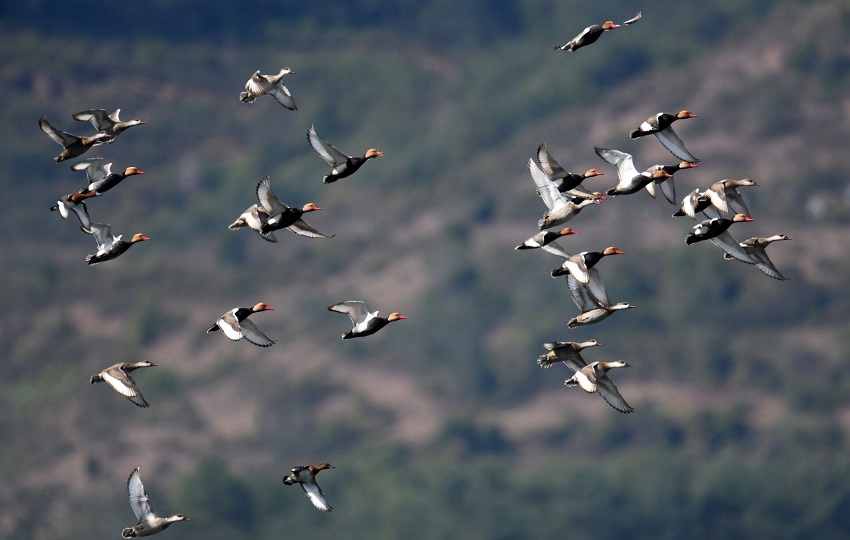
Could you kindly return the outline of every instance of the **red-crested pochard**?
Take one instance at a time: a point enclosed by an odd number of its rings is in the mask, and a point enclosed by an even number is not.
[[[561,225],[578,215],[582,208],[595,204],[599,204],[599,199],[583,199],[577,202],[569,199],[563,194],[558,189],[541,168],[535,163],[533,159],[529,158],[527,165],[529,173],[536,187],[537,192],[549,210],[538,222],[538,228],[542,230]]]
[[[96,157],[94,158],[89,158],[74,164],[71,168],[75,171],[85,171],[87,178],[88,184],[86,188],[80,191],[80,193],[87,194],[100,195],[116,186],[126,178],[130,176],[147,174],[134,166],[127,167],[121,172],[113,173],[111,170],[112,163],[103,164],[103,158]]]
[[[575,276],[580,283],[585,284],[589,283],[589,277],[588,270],[604,257],[613,255],[624,254],[624,252],[614,246],[607,247],[602,252],[588,251],[582,252],[575,255],[571,255],[564,250],[555,240],[542,248],[542,249],[565,259],[561,266],[551,272],[552,277],[556,277],[569,274]]]
[[[243,338],[254,345],[262,347],[268,347],[274,344],[275,342],[259,330],[257,326],[248,318],[251,314],[275,309],[262,302],[251,307],[237,307],[227,312],[218,319],[215,324],[208,329],[206,333],[211,333],[220,329],[227,338],[233,341],[237,341]]]
[[[526,240],[521,244],[515,247],[515,250],[523,250],[540,248],[563,236],[579,234],[577,230],[567,227],[557,231],[541,231]]]
[[[693,227],[693,231],[686,236],[686,244],[690,245],[700,241],[708,240],[716,237],[725,232],[734,222],[750,222],[754,220],[744,213],[738,213],[730,219],[720,217],[708,219],[701,222]]]
[[[572,173],[565,170],[552,156],[549,152],[546,143],[542,143],[538,148],[538,160],[542,169],[550,179],[553,181],[560,192],[566,192],[574,189],[580,186],[585,179],[597,176],[603,175],[603,173],[593,168],[588,170],[583,174]]]
[[[668,173],[653,166],[642,172],[638,172],[633,163],[632,155],[618,150],[594,147],[596,154],[602,159],[616,167],[619,181],[615,187],[607,190],[606,195],[613,196],[631,194],[640,190],[652,182],[664,180],[672,177]]]
[[[563,45],[554,47],[555,50],[566,50],[572,52],[582,47],[596,42],[605,31],[618,28],[632,24],[640,20],[642,13],[640,10],[633,18],[626,21],[619,25],[611,21],[607,21],[600,25],[592,25],[586,28],[569,42]]]
[[[363,156],[348,156],[329,143],[321,139],[317,134],[312,124],[307,134],[308,140],[311,146],[319,155],[324,160],[332,167],[331,173],[323,177],[323,183],[328,184],[349,176],[353,174],[367,161],[371,159],[383,156],[384,153],[374,148],[370,148]]]
[[[78,217],[81,226],[83,230],[90,229],[91,223],[84,200],[85,199],[95,195],[93,194],[73,193],[64,196],[58,200],[56,204],[49,209],[52,211],[58,211],[60,215],[63,219],[67,219],[71,211]]]
[[[233,223],[227,227],[231,230],[237,230],[243,227],[248,227],[256,232],[265,240],[272,243],[277,243],[278,241],[272,232],[263,233],[262,229],[270,217],[267,212],[256,203],[245,210]]]
[[[306,223],[301,217],[304,213],[321,210],[322,209],[313,203],[307,203],[302,208],[291,207],[281,202],[275,195],[270,187],[270,179],[267,175],[257,185],[256,192],[259,204],[269,217],[261,227],[261,233],[270,233],[276,230],[286,228],[298,235],[314,238],[330,238],[335,235],[325,235]]]
[[[116,258],[125,252],[133,245],[138,242],[151,240],[150,238],[141,233],[137,233],[128,241],[122,239],[122,235],[114,236],[111,231],[111,227],[109,224],[97,223],[91,223],[88,229],[82,231],[95,237],[97,245],[97,251],[87,256],[86,261],[89,265],[93,265]]]
[[[686,109],[675,114],[669,113],[659,113],[649,118],[638,127],[630,132],[630,138],[634,139],[648,135],[655,135],[659,142],[678,159],[694,163],[701,161],[689,152],[682,141],[672,128],[672,123],[678,120],[698,117]]]
[[[397,312],[391,313],[387,318],[379,317],[378,311],[370,312],[363,301],[345,301],[328,307],[329,311],[347,314],[350,318],[353,326],[352,330],[346,332],[342,335],[342,339],[348,339],[367,336],[375,333],[390,323],[398,320],[407,319],[407,317]]]
[[[699,165],[685,161],[681,161],[678,165],[661,165],[659,164],[655,166],[656,170],[662,170],[670,175],[668,178],[658,179],[646,185],[645,189],[652,198],[656,198],[655,191],[655,186],[657,185],[665,198],[670,204],[675,204],[676,198],[674,179],[675,172],[685,169],[695,168]]]

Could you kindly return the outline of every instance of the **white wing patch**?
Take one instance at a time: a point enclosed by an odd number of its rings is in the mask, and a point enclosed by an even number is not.
[[[307,482],[305,483],[300,483],[302,488],[314,506],[318,509],[325,512],[329,512],[333,509],[326,501],[320,487],[315,482]]]
[[[102,374],[103,379],[114,389],[120,394],[129,398],[136,396],[138,392],[137,388],[131,385],[125,384],[125,381],[119,378],[112,376],[108,371]]]

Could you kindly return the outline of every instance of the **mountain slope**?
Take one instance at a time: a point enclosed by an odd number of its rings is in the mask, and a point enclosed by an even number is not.
[[[584,502],[614,494],[637,499],[645,477],[674,455],[681,479],[660,484],[659,497],[686,491],[693,524],[708,521],[714,506],[699,499],[734,484],[732,458],[740,457],[756,485],[808,452],[834,457],[849,429],[843,369],[845,289],[837,276],[848,275],[841,161],[849,108],[844,97],[847,9],[835,1],[804,7],[783,4],[716,42],[688,42],[688,51],[657,58],[673,38],[652,42],[652,16],[573,55],[554,53],[548,34],[503,35],[488,47],[429,48],[400,38],[335,29],[347,46],[305,43],[288,50],[255,42],[175,42],[154,33],[137,40],[47,37],[25,28],[10,35],[3,52],[28,51],[4,68],[0,82],[14,98],[2,113],[10,144],[1,154],[6,192],[18,195],[3,215],[5,324],[0,433],[4,435],[0,505],[13,509],[3,521],[2,537],[60,537],[59,524],[72,521],[74,532],[110,534],[129,523],[124,484],[128,471],[140,464],[156,488],[157,509],[186,512],[195,522],[169,534],[209,537],[210,512],[198,498],[204,479],[232,481],[257,508],[254,519],[219,534],[247,537],[286,518],[291,530],[337,536],[370,514],[366,499],[386,513],[379,536],[396,537],[413,529],[437,538],[465,518],[480,528],[492,513],[514,514],[504,531],[517,531],[535,521],[536,510],[506,511],[530,499],[549,509],[563,508],[579,469],[556,465],[562,476],[542,472],[568,454],[572,465],[607,455],[613,472],[603,489],[585,484]],[[574,251],[618,245],[627,255],[600,264],[610,294],[640,306],[593,327],[567,331],[565,322],[577,313],[563,282],[547,275],[559,263],[547,254],[513,252],[512,247],[532,234],[543,209],[524,166],[541,141],[569,169],[600,168],[606,174],[587,183],[601,191],[615,183],[615,171],[593,155],[594,144],[633,152],[641,165],[672,160],[655,140],[629,141],[627,131],[656,111],[689,108],[701,115],[676,130],[703,162],[676,177],[679,195],[725,177],[753,176],[763,187],[745,195],[757,219],[741,237],[786,232],[794,241],[770,248],[771,258],[793,281],[778,283],[741,264],[724,262],[712,245],[684,246],[689,223],[670,219],[673,207],[639,193],[606,201],[575,219],[580,235],[564,242]],[[49,160],[59,148],[35,128],[41,113],[68,131],[89,132],[68,114],[95,105],[149,121],[89,154],[149,171],[88,204],[92,214],[126,235],[141,231],[154,238],[110,263],[88,269],[82,261],[95,243],[46,210],[58,197],[81,186],[81,176]],[[533,363],[545,340],[593,338],[605,343],[586,360],[625,359],[636,366],[615,380],[638,413],[620,418],[599,399],[563,388],[564,369],[541,370]],[[276,246],[226,226],[254,201],[255,183],[265,174],[288,203],[317,202],[323,209],[307,221],[337,237],[313,242],[281,231]],[[331,482],[336,520],[313,526],[295,510],[307,501],[267,479],[299,463],[327,459],[339,466]],[[261,301],[276,307],[256,323],[279,343],[266,351],[203,332],[224,310]],[[303,140],[309,125],[350,154],[376,146],[388,154],[335,186],[320,184],[327,168]],[[119,360],[151,359],[161,365],[136,379],[152,407],[141,411],[85,377]],[[348,319],[326,311],[327,304],[357,297],[384,314],[397,310],[411,317],[364,341],[342,342]],[[247,106],[236,99],[253,70],[275,71],[282,62],[298,72],[286,81],[300,106],[293,114],[267,98]],[[835,519],[842,491],[820,483],[810,496],[835,511],[820,518],[823,532]],[[501,475],[519,486],[514,494],[490,482]],[[719,470],[716,487],[696,463]],[[427,473],[447,467],[445,486]],[[811,380],[797,380],[803,364]],[[658,517],[661,503],[643,513]]]

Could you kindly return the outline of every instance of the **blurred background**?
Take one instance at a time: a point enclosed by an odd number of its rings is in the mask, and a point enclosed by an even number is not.
[[[845,166],[850,127],[850,6],[844,1],[591,2],[542,0],[241,2],[200,4],[186,0],[115,3],[0,2],[2,114],[2,317],[0,383],[0,538],[53,540],[114,537],[136,522],[127,502],[126,479],[137,465],[158,514],[184,513],[193,520],[164,532],[170,539],[325,538],[727,538],[850,538],[850,375],[846,374],[850,339],[850,187]],[[725,261],[711,244],[684,245],[691,220],[671,217],[675,207],[641,193],[609,199],[569,222],[580,234],[561,241],[571,253],[617,245],[626,255],[599,263],[610,296],[639,306],[595,325],[569,330],[565,323],[579,313],[563,280],[548,275],[561,261],[543,252],[515,252],[545,211],[525,167],[542,141],[568,171],[603,170],[585,185],[600,192],[616,184],[616,171],[593,153],[594,144],[634,153],[637,168],[677,161],[652,138],[630,140],[627,133],[657,111],[698,113],[675,128],[701,164],[676,175],[677,198],[724,178],[753,177],[762,187],[741,190],[756,221],[732,228],[737,239],[783,233],[793,238],[768,250],[787,282],[774,281],[748,265]],[[94,240],[48,210],[58,198],[85,186],[85,176],[51,160],[61,149],[36,126],[41,114],[65,132],[92,134],[91,124],[74,122],[70,114],[94,107],[149,122],[84,155],[147,171],[88,203],[90,215],[127,237],[139,231],[153,238],[113,261],[87,268]],[[545,341],[601,341],[583,354],[587,362],[623,359],[635,366],[612,375],[635,414],[620,415],[598,397],[562,385],[571,372],[559,364],[543,371],[535,362]],[[278,245],[226,227],[255,201],[255,184],[266,174],[284,203],[321,205],[306,221],[335,239],[311,240],[280,231]],[[264,301],[277,309],[253,319],[277,344],[267,350],[203,333],[225,310]],[[321,184],[329,169],[305,141],[309,127],[350,155],[376,146],[386,154],[337,184]],[[410,316],[369,338],[342,342],[349,320],[325,307],[349,298],[363,300],[373,310]],[[118,361],[159,363],[133,375],[151,408],[140,409],[88,376]],[[254,70],[273,74],[286,65],[297,72],[284,79],[299,107],[291,112],[266,96],[246,105],[237,99]],[[333,512],[321,515],[298,488],[280,484],[291,466],[325,461],[338,467],[318,477]],[[644,19],[574,53],[554,50],[591,24],[627,21],[641,8]]]

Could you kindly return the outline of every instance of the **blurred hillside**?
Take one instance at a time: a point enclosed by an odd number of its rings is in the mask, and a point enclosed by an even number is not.
[[[186,513],[193,521],[167,530],[169,539],[241,539],[283,534],[313,538],[561,538],[801,538],[850,536],[850,484],[846,457],[850,423],[848,255],[850,188],[842,165],[850,128],[850,7],[838,0],[631,4],[513,0],[457,2],[314,2],[291,6],[265,0],[241,1],[240,9],[172,0],[124,4],[31,2],[0,7],[2,114],[3,249],[0,387],[0,538],[64,539],[114,536],[133,522],[126,495],[126,476],[137,465],[158,513]],[[630,140],[627,132],[654,113],[688,108],[700,116],[675,127],[701,164],[676,175],[677,197],[725,178],[753,177],[762,187],[742,192],[756,220],[732,230],[738,239],[784,233],[794,240],[770,247],[770,257],[790,281],[778,282],[743,264],[726,262],[712,245],[684,245],[691,221],[670,219],[674,207],[641,193],[609,199],[570,222],[581,234],[561,241],[572,253],[617,245],[627,254],[599,263],[610,296],[639,306],[593,326],[569,330],[565,323],[578,312],[563,281],[548,277],[559,261],[545,253],[515,252],[544,211],[525,166],[542,141],[567,170],[603,170],[587,187],[603,191],[616,183],[616,171],[593,154],[593,145],[633,152],[638,168],[676,161],[653,139]],[[116,260],[89,268],[83,261],[95,242],[47,209],[61,196],[83,187],[84,175],[50,159],[62,150],[36,127],[41,114],[62,130],[88,135],[93,129],[69,116],[86,108],[122,109],[121,116],[149,122],[84,155],[147,171],[87,204],[93,220],[111,223],[116,234],[144,233],[152,238]],[[636,413],[620,415],[597,397],[562,386],[569,373],[562,365],[543,371],[534,362],[548,340],[603,342],[583,355],[587,361],[624,359],[635,366],[611,376]],[[278,197],[293,206],[313,201],[324,209],[306,220],[334,239],[313,241],[280,231],[278,245],[226,226],[255,201],[255,184],[267,174]],[[278,344],[267,350],[203,333],[226,310],[263,301],[277,308],[253,319]],[[387,153],[335,185],[321,184],[328,168],[304,140],[308,127],[351,155],[376,147]],[[365,340],[341,341],[350,321],[325,306],[358,298],[383,315],[396,310],[410,317]],[[104,385],[89,386],[88,376],[116,362],[147,359],[160,365],[133,375],[151,407],[139,410]],[[284,65],[297,71],[285,80],[299,107],[292,113],[267,97],[245,105],[237,97],[254,70],[275,74]],[[319,477],[334,513],[318,514],[298,489],[279,483],[290,466],[324,461],[337,466]],[[590,24],[629,19],[640,8],[644,19],[574,53],[551,51]]]

